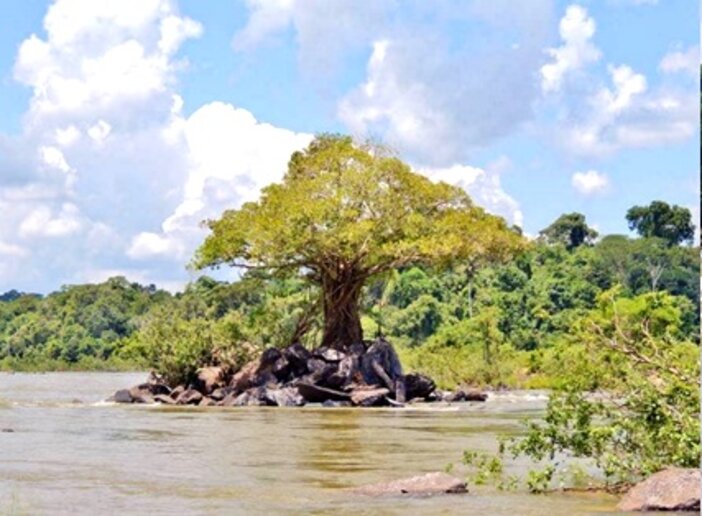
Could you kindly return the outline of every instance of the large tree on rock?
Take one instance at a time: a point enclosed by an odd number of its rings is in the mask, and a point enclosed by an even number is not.
[[[259,201],[246,203],[239,209],[226,211],[220,219],[207,221],[211,232],[195,255],[194,266],[199,268],[227,265],[276,273],[301,275],[320,287],[324,317],[322,345],[342,349],[363,340],[358,306],[362,288],[368,279],[395,268],[417,265],[446,266],[459,260],[478,257],[489,260],[506,260],[522,247],[523,239],[501,219],[474,205],[463,189],[443,183],[434,183],[424,176],[413,172],[410,167],[378,146],[355,144],[349,136],[324,135],[316,138],[307,149],[293,154],[282,182],[264,188]]]

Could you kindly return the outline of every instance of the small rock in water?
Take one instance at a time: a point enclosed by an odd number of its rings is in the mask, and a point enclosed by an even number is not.
[[[617,508],[621,511],[700,511],[700,485],[702,478],[700,469],[668,468],[652,475],[647,479],[634,486],[624,497]]]
[[[131,394],[129,389],[125,389],[118,390],[113,396],[111,400],[117,403],[132,403],[133,401]]]
[[[10,428],[2,428],[0,431],[0,432],[5,433],[14,433],[15,431],[14,429]]]
[[[355,493],[374,496],[420,495],[425,496],[429,495],[467,493],[466,483],[460,479],[443,472],[434,472],[423,475],[407,478],[384,483],[380,483],[368,485],[353,489]]]

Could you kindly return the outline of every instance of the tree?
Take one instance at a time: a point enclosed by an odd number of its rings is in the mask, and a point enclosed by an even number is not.
[[[358,304],[362,288],[369,279],[394,269],[416,265],[447,266],[458,260],[477,256],[497,260],[507,258],[523,246],[523,239],[508,227],[503,219],[488,214],[474,204],[462,189],[441,182],[437,183],[411,171],[410,167],[377,145],[355,145],[349,136],[323,135],[316,138],[305,151],[293,153],[283,182],[264,187],[260,200],[244,204],[239,210],[227,210],[220,219],[207,222],[211,232],[197,252],[193,264],[196,268],[215,267],[224,264],[276,274],[301,276],[320,287],[324,319],[322,345],[341,348],[363,340]]]
[[[568,250],[574,249],[584,244],[591,245],[597,237],[598,233],[587,225],[583,214],[577,213],[571,213],[562,215],[548,227],[542,230],[539,234],[542,239],[551,244],[564,244]]]
[[[686,208],[675,205],[670,205],[662,201],[654,201],[648,206],[634,206],[628,210],[626,217],[630,230],[636,230],[641,237],[657,237],[666,240],[671,246],[683,243],[692,244],[695,230],[690,211]]]

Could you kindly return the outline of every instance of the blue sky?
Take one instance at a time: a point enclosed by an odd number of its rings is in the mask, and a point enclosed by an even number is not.
[[[420,172],[464,187],[478,203],[535,234],[562,213],[580,211],[602,233],[627,233],[624,215],[629,207],[659,199],[691,208],[699,217],[699,5],[688,0],[584,0],[580,2],[487,0],[244,0],[21,0],[0,3],[0,275],[0,291],[12,288],[48,292],[63,284],[100,281],[114,274],[176,290],[196,275],[185,267],[205,233],[199,223],[256,196],[261,187],[282,177],[289,154],[307,144],[314,133],[334,131],[383,139]]]

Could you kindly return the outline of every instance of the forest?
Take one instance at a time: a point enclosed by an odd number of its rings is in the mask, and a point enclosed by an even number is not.
[[[606,299],[613,298],[642,310],[651,305],[666,308],[674,337],[699,344],[699,249],[691,246],[690,213],[683,209],[657,201],[646,207],[633,207],[626,215],[638,238],[621,235],[597,236],[579,213],[563,214],[508,263],[494,264],[460,262],[444,270],[413,266],[390,270],[364,287],[361,299],[361,322],[366,339],[382,334],[396,346],[406,368],[432,375],[443,389],[463,385],[518,388],[548,388],[563,375],[568,354],[578,347],[584,322],[601,312]],[[200,366],[227,356],[231,360],[244,360],[266,347],[288,345],[305,326],[302,342],[311,346],[320,339],[323,321],[316,308],[319,290],[298,278],[277,278],[251,270],[231,284],[203,276],[176,294],[116,277],[99,284],[66,286],[46,296],[11,291],[0,296],[0,368],[7,370],[122,369],[152,369],[185,378]],[[680,219],[677,224],[650,224],[653,212]]]

